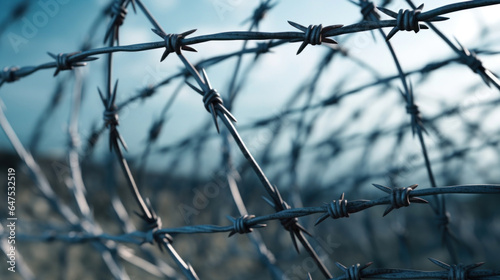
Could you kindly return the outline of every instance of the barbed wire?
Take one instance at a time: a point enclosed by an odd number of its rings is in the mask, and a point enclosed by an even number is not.
[[[180,256],[173,247],[174,237],[180,234],[221,233],[254,235],[254,229],[266,227],[266,223],[277,219],[288,233],[297,252],[299,240],[326,279],[350,279],[373,278],[392,279],[437,278],[460,279],[474,278],[481,279],[500,275],[498,270],[475,270],[479,265],[449,265],[433,259],[431,261],[446,271],[428,271],[393,269],[366,269],[370,264],[347,267],[336,263],[345,275],[334,278],[304,234],[312,236],[298,221],[299,217],[322,214],[316,221],[316,226],[327,219],[349,218],[353,214],[378,205],[387,205],[384,216],[396,209],[409,206],[413,203],[429,203],[421,197],[431,196],[435,199],[432,207],[443,233],[443,242],[449,242],[452,236],[448,229],[449,218],[443,194],[500,194],[500,185],[479,184],[438,187],[423,136],[427,126],[436,130],[434,122],[456,112],[456,107],[427,118],[422,116],[415,102],[413,89],[406,77],[416,74],[423,76],[453,62],[460,62],[466,65],[486,83],[500,89],[500,83],[494,74],[484,67],[477,53],[497,54],[493,51],[469,50],[458,42],[458,48],[432,23],[449,19],[442,16],[453,12],[491,5],[500,4],[500,1],[482,0],[454,3],[423,12],[424,5],[416,6],[408,0],[411,9],[402,9],[397,13],[383,7],[376,7],[371,1],[361,0],[359,4],[364,21],[349,25],[303,25],[289,21],[290,25],[302,32],[265,32],[255,31],[266,13],[277,4],[268,0],[261,2],[249,19],[251,23],[248,31],[226,32],[194,36],[195,29],[177,34],[167,34],[141,0],[115,0],[103,11],[111,17],[104,36],[105,47],[91,49],[88,45],[77,52],[55,54],[48,52],[54,61],[32,66],[4,68],[0,75],[0,85],[17,81],[42,69],[55,69],[54,76],[71,69],[76,81],[69,130],[68,160],[70,164],[71,192],[79,213],[75,214],[67,205],[61,202],[33,157],[22,145],[0,107],[0,124],[20,157],[28,169],[37,187],[56,211],[71,225],[69,232],[48,231],[40,235],[18,234],[21,240],[41,242],[91,243],[100,252],[110,271],[116,279],[130,279],[118,260],[118,253],[125,254],[118,244],[141,245],[145,243],[155,244],[166,251],[187,279],[199,279],[193,267]],[[223,166],[233,199],[240,213],[240,217],[227,217],[231,224],[226,226],[212,225],[197,225],[178,227],[164,227],[151,202],[143,196],[124,154],[127,149],[124,139],[118,130],[120,111],[131,103],[153,96],[161,86],[167,85],[175,79],[180,79],[202,96],[204,107],[210,114],[219,135],[222,131],[223,146],[226,151]],[[417,184],[402,188],[391,188],[377,184],[373,185],[388,195],[372,200],[347,200],[344,193],[336,200],[319,207],[296,207],[302,203],[297,184],[297,166],[302,152],[307,149],[307,143],[318,115],[314,110],[338,104],[341,99],[357,92],[380,85],[391,88],[390,81],[400,79],[403,87],[401,91],[411,122],[383,131],[374,130],[364,141],[373,142],[381,135],[398,134],[411,127],[413,135],[417,135],[431,188],[417,190]],[[297,54],[301,53],[307,45],[338,44],[332,37],[379,29],[385,40],[398,71],[398,75],[383,77],[374,69],[367,69],[376,80],[348,91],[340,91],[313,104],[313,95],[320,76],[335,54],[342,54],[360,65],[365,65],[340,46],[333,45],[308,83],[298,93],[307,92],[309,97],[303,107],[293,108],[294,98],[280,115],[255,121],[239,130],[258,128],[279,120],[285,116],[299,114],[299,120],[295,123],[297,139],[291,148],[289,169],[294,208],[288,204],[276,186],[272,184],[248,148],[235,125],[236,119],[231,112],[232,105],[246,78],[239,79],[242,57],[249,54],[255,55],[254,62],[262,55],[283,44],[301,42]],[[116,196],[115,210],[128,232],[116,235],[104,233],[95,221],[85,194],[85,187],[80,164],[78,122],[83,82],[75,68],[83,66],[106,53],[106,84],[103,91],[97,89],[104,107],[102,129],[96,127],[91,136],[90,150],[104,130],[109,132],[109,150],[114,154],[137,205],[146,230],[133,230],[134,226],[126,225],[128,219],[125,207]],[[112,78],[113,54],[119,52],[135,52],[166,48],[159,61],[163,61],[174,52],[185,67],[181,71],[154,85],[150,85],[117,105],[118,81]],[[413,71],[404,71],[389,40],[400,31],[418,31],[430,28],[440,36],[458,56],[432,63]],[[263,197],[276,213],[258,216],[248,214],[238,189],[235,178],[237,171],[231,163],[229,140],[230,136],[236,143],[248,166],[257,176],[268,197]],[[123,46],[119,44],[120,28],[124,22],[130,5],[136,13],[140,11],[153,26],[152,31],[164,41]],[[244,41],[242,50],[203,60],[194,65],[184,56],[183,51],[197,51],[191,46],[212,41]],[[229,84],[227,96],[222,96],[211,84],[205,69],[235,56],[238,60]],[[151,126],[147,145],[142,156],[144,165],[157,140],[169,110],[182,86],[181,84],[165,105],[160,116]],[[199,133],[194,137],[190,136],[176,144],[158,148],[160,153],[176,150],[180,152],[194,146],[201,150],[207,138],[217,135],[211,132]],[[276,278],[283,276],[260,237],[251,237],[261,257]],[[42,125],[59,102],[60,91],[56,90],[53,100],[38,122]],[[371,174],[353,178],[359,183],[378,175]],[[494,106],[498,101],[488,101],[474,106]],[[156,274],[177,278],[173,271]],[[379,10],[394,20],[381,20]],[[252,40],[262,41],[252,48],[246,46]],[[446,243],[453,261],[453,249]],[[393,27],[387,36],[384,27]],[[25,270],[25,278],[31,278],[29,270]],[[495,145],[499,140],[491,140],[488,145]],[[191,78],[195,80],[198,88],[189,82]],[[35,132],[33,140],[42,132]],[[0,238],[5,238],[6,234],[3,230]],[[219,120],[226,129],[221,130]],[[371,152],[368,147],[363,154]]]

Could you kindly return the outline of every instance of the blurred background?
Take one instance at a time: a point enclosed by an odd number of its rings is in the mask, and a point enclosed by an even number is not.
[[[430,187],[418,138],[413,136],[394,62],[379,31],[334,37],[338,45],[309,46],[299,55],[295,55],[301,43],[284,43],[265,51],[265,42],[249,41],[246,48],[262,47],[262,52],[243,55],[234,88],[232,84],[238,55],[219,62],[217,58],[242,50],[243,41],[216,41],[194,45],[198,53],[184,53],[193,64],[204,66],[213,86],[227,102],[231,91],[235,97],[228,107],[238,121],[236,127],[259,164],[293,207],[318,206],[344,195],[348,200],[380,198],[380,194],[370,183],[402,188],[417,183],[421,189]],[[129,53],[114,53],[113,79],[119,79],[117,103],[126,105],[120,112],[120,131],[128,146],[127,158],[144,197],[150,197],[166,228],[203,224],[228,225],[226,215],[239,216],[227,183],[229,172],[236,181],[249,213],[262,216],[273,211],[261,198],[266,193],[232,140],[226,141],[227,130],[218,135],[199,95],[184,84],[183,65],[174,54],[160,63],[163,49]],[[96,88],[105,88],[105,55],[97,55],[99,59],[73,71],[64,71],[53,77],[53,69],[41,71],[0,87],[1,108],[25,148],[34,156],[58,198],[76,212],[78,206],[73,197],[69,129],[77,90],[82,87],[77,123],[76,145],[87,199],[99,230],[111,234],[129,232],[142,223],[132,212],[137,208],[108,144],[108,133],[103,127],[103,107]],[[498,89],[486,85],[434,31],[398,32],[391,40],[412,89],[428,133],[424,136],[438,186],[478,183],[497,183],[500,174]],[[382,219],[383,206],[351,215],[350,219],[328,220],[315,227],[316,215],[299,219],[316,238],[311,241],[330,270],[338,276],[335,260],[347,265],[372,261],[376,267],[436,269],[426,258],[467,263],[486,261],[485,268],[499,268],[500,232],[497,196],[447,195],[448,229],[455,236],[448,247],[442,245],[439,224],[430,207],[419,205],[397,210]],[[26,0],[0,3],[0,67],[34,66],[54,60],[46,52],[57,54],[102,47],[112,1]],[[40,193],[3,131],[0,135],[1,178],[6,178],[7,168],[14,167],[17,171],[19,253],[23,258],[27,273],[39,279],[110,279],[114,275],[102,253],[91,244],[41,240],[40,236],[73,232]],[[174,235],[174,245],[181,256],[192,264],[201,279],[272,279],[270,274],[246,235],[229,238],[224,234]],[[261,1],[221,0],[201,0],[188,3],[176,0],[147,0],[143,1],[166,32],[178,33],[197,28],[192,36],[249,29]],[[448,14],[449,20],[435,24],[444,35],[474,52],[493,73],[499,73],[499,7],[492,6]],[[349,1],[274,1],[257,28],[267,32],[297,31],[287,23],[288,19],[303,25],[357,24],[362,18],[359,6]],[[169,256],[147,244],[142,247],[117,245],[117,258],[130,279],[174,279],[180,276]],[[307,270],[317,279],[322,277],[306,253],[296,254],[288,234],[277,222],[269,222],[268,227],[257,231],[275,259],[278,269],[290,279],[305,279]],[[120,28],[120,46],[159,41],[145,15],[129,7],[125,22]],[[394,11],[409,7],[405,1],[374,1]],[[425,3],[425,11],[456,1],[429,1]],[[23,279],[3,269],[0,275],[9,279]],[[157,138],[150,132],[158,122],[162,126]],[[154,93],[140,97],[150,86],[156,86]],[[228,158],[233,171],[227,171]]]

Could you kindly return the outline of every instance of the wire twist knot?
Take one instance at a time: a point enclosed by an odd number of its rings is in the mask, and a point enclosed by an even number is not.
[[[327,213],[325,213],[316,221],[315,225],[317,225],[323,221],[327,218],[330,217],[333,219],[345,218],[349,217],[349,213],[347,207],[347,200],[344,199],[344,193],[342,193],[342,194],[339,199],[340,200],[334,200],[331,202],[327,204],[325,203],[327,211]]]
[[[288,231],[292,231],[294,230],[294,226],[298,223],[298,218],[296,217],[289,217],[291,218],[286,218],[280,219],[280,222],[284,228]]]
[[[349,217],[349,214],[347,208],[347,200],[343,199],[343,197],[340,197],[342,198],[338,200],[334,200],[330,203],[326,205],[328,205],[327,210],[328,210],[328,214],[334,219],[336,219],[344,217]]]
[[[380,190],[384,191],[390,195],[390,205],[386,209],[383,215],[384,216],[391,212],[394,209],[398,209],[402,207],[406,207],[410,205],[410,202],[421,203],[427,203],[429,202],[421,198],[415,197],[410,197],[410,192],[418,187],[417,183],[408,187],[402,188],[390,188],[377,184],[371,184]]]
[[[114,127],[119,125],[119,117],[118,113],[117,106],[113,104],[113,106],[105,108],[104,112],[103,113],[103,118],[105,125],[107,128]]]
[[[172,243],[173,241],[172,237],[168,234],[164,233],[160,231],[162,227],[162,222],[161,218],[157,215],[152,206],[150,201],[147,197],[144,204],[147,209],[147,213],[145,210],[142,214],[135,212],[145,223],[148,230],[145,241],[152,244],[156,241],[162,250],[161,244],[164,242],[168,243]]]
[[[400,9],[396,18],[397,24],[397,28],[402,31],[404,30],[407,31],[413,31],[417,34],[420,30],[420,26],[418,18],[419,14],[421,14],[422,10],[420,9],[411,10],[407,9]]]
[[[476,53],[472,52],[470,52],[464,57],[464,61],[466,65],[470,67],[470,68],[473,72],[477,73],[484,70],[484,68],[481,60],[477,57]]]
[[[115,20],[114,22],[115,26],[121,26],[124,22],[125,18],[127,14],[127,10],[125,6],[121,4],[124,1],[120,0],[115,0],[111,7],[111,16],[116,19]]]
[[[413,135],[414,135],[419,131],[427,132],[426,128],[424,127],[424,123],[418,107],[414,102],[414,95],[412,87],[410,83],[410,88],[409,88],[407,93],[402,93],[405,98],[407,98],[406,108],[406,112],[411,116],[411,126]]]
[[[162,117],[160,120],[154,121],[149,131],[149,137],[148,141],[152,142],[157,140],[157,139],[160,134],[165,120]]]
[[[396,209],[403,207],[406,207],[410,205],[409,196],[409,194],[412,189],[408,187],[404,188],[399,188],[393,189],[392,193],[391,194],[391,199],[392,207]]]
[[[109,147],[111,151],[113,147],[118,148],[118,143],[121,143],[125,150],[128,150],[127,146],[124,140],[118,131],[117,127],[119,124],[119,118],[118,113],[119,109],[115,103],[117,91],[118,80],[117,80],[112,91],[107,98],[104,97],[100,89],[98,87],[98,92],[105,108],[103,114],[103,118],[105,127],[109,128],[110,135],[109,140]]]
[[[204,94],[203,99],[205,109],[209,112],[210,112],[210,107],[211,105],[215,106],[218,104],[223,105],[223,101],[220,95],[216,89],[210,89],[209,91]]]
[[[407,105],[406,108],[406,112],[411,115],[418,116],[420,114],[419,107],[415,104],[410,104],[412,105]]]
[[[182,39],[191,34],[195,32],[198,29],[194,29],[178,34],[167,34],[161,30],[151,29],[152,31],[164,40],[165,46],[165,50],[160,60],[162,61],[171,53],[181,54],[181,50],[189,51],[194,52],[198,52],[193,48],[182,44]]]
[[[297,52],[299,55],[308,44],[315,45],[319,45],[323,42],[334,44],[338,44],[334,39],[328,38],[325,34],[329,31],[338,28],[342,27],[344,25],[332,25],[324,27],[320,24],[321,25],[309,25],[306,29],[306,27],[291,21],[288,21],[289,24],[298,29],[304,32],[304,35],[302,39],[295,39],[290,42],[296,42],[303,41]]]
[[[321,23],[320,25],[309,25],[306,31],[305,30],[304,41],[305,43],[313,45],[318,45],[322,43],[322,37],[321,35],[323,27]]]
[[[231,232],[229,233],[229,237],[237,233],[242,234],[244,234],[249,233],[253,231],[253,228],[259,228],[267,226],[264,224],[249,225],[248,222],[249,220],[255,218],[255,216],[253,215],[246,215],[236,218],[230,217],[232,216],[227,216],[228,219],[232,222],[233,222],[233,228]]]
[[[485,83],[486,85],[490,86],[491,82],[491,81],[495,75],[489,70],[485,68],[482,62],[477,56],[478,55],[474,52],[469,50],[465,47],[457,40],[457,44],[458,44],[460,48],[461,56],[460,56],[463,63],[467,65],[473,72],[479,74]]]
[[[396,19],[396,24],[387,36],[386,39],[387,41],[399,31],[413,31],[417,33],[422,29],[428,29],[427,25],[419,23],[420,19],[420,15],[424,7],[424,4],[422,4],[417,8],[412,10],[408,9],[400,9],[397,13],[382,7],[377,8],[387,15],[395,19]],[[441,21],[449,19],[441,16],[437,16],[430,19],[427,19],[426,22]]]
[[[220,132],[219,125],[217,119],[217,111],[221,112],[231,120],[231,121],[236,122],[235,117],[224,107],[222,98],[221,98],[219,93],[212,87],[207,75],[204,69],[201,70],[202,74],[203,80],[200,79],[198,82],[203,89],[199,89],[190,83],[186,81],[186,84],[201,95],[203,96],[203,100],[205,109],[211,114],[218,133]]]
[[[373,2],[369,1],[362,1],[360,2],[361,10],[361,14],[363,15],[363,19],[366,20],[370,20],[370,16],[373,14],[378,19],[380,19],[380,16],[378,12],[377,11],[376,7]]]
[[[348,280],[361,280],[361,271],[365,269],[373,263],[371,262],[370,262],[364,265],[361,265],[358,263],[347,268],[347,267],[338,262],[336,262],[337,267],[339,267],[345,274],[345,279]]]
[[[156,91],[156,87],[151,85],[148,86],[144,88],[140,91],[140,97],[143,99],[145,99],[152,96]]]
[[[15,81],[19,79],[19,77],[17,77],[15,72],[19,70],[19,68],[17,67],[5,67],[0,74],[1,74],[2,81],[5,82],[10,83]]]

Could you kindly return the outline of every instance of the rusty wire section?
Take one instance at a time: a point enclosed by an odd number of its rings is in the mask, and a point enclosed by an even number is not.
[[[438,122],[457,113],[458,107],[450,107],[433,116],[423,116],[416,102],[417,95],[409,78],[420,75],[422,80],[431,73],[458,62],[468,67],[488,85],[500,89],[500,80],[484,66],[478,55],[495,55],[495,51],[482,49],[470,50],[458,42],[454,43],[438,29],[439,23],[453,16],[452,12],[499,4],[500,1],[480,0],[453,3],[426,11],[424,4],[418,6],[407,0],[407,7],[396,12],[367,0],[349,1],[358,6],[363,20],[353,24],[335,22],[313,25],[288,22],[295,31],[273,32],[258,31],[265,14],[278,5],[278,1],[262,0],[250,16],[248,31],[233,31],[200,35],[191,30],[180,33],[168,33],[159,23],[141,0],[113,0],[100,14],[92,26],[101,26],[105,17],[110,18],[105,27],[104,47],[96,47],[85,42],[81,50],[69,53],[48,53],[52,61],[35,66],[5,67],[0,73],[0,86],[4,87],[38,71],[52,69],[55,76],[69,70],[74,83],[71,116],[69,121],[67,159],[70,164],[69,179],[66,184],[76,207],[71,207],[60,198],[32,154],[45,130],[45,125],[56,107],[60,106],[62,92],[69,86],[67,80],[60,80],[55,89],[52,100],[39,119],[27,150],[20,141],[0,107],[0,125],[30,174],[39,192],[70,227],[65,230],[49,228],[40,233],[20,233],[18,238],[25,241],[42,242],[82,243],[91,245],[98,251],[110,273],[116,279],[132,279],[123,266],[123,260],[156,277],[197,279],[204,278],[174,247],[176,236],[209,233],[226,233],[230,237],[237,234],[246,235],[254,246],[260,261],[273,279],[289,279],[288,270],[270,248],[270,242],[260,235],[272,221],[278,221],[281,228],[289,233],[291,243],[298,253],[302,248],[325,279],[340,279],[355,280],[365,278],[394,279],[490,279],[500,276],[500,270],[478,268],[482,263],[464,265],[459,263],[458,247],[468,245],[451,230],[446,197],[456,194],[496,195],[500,193],[500,184],[451,184],[437,181],[437,165],[444,165],[449,158],[462,157],[474,148],[459,149],[448,136],[439,133]],[[299,217],[314,216],[316,226],[340,219],[347,219],[375,206],[386,206],[383,217],[405,207],[430,207],[434,214],[441,243],[445,247],[452,265],[430,257],[431,262],[441,269],[432,271],[385,267],[376,259],[364,265],[357,264],[346,267],[314,246],[317,241],[305,225],[299,223]],[[141,186],[148,159],[153,153],[171,158],[171,172],[186,155],[194,152],[196,162],[205,148],[205,142],[212,139],[221,139],[222,160],[219,166],[239,214],[236,218],[227,214],[227,223],[168,227],[169,217],[160,217],[154,205],[159,205],[156,197],[146,198]],[[360,170],[371,152],[369,146],[385,136],[395,136],[396,142],[388,159],[393,159],[404,143],[403,138],[407,130],[412,132],[416,152],[423,157],[423,166],[428,182],[414,182],[428,184],[430,188],[418,188],[417,183],[403,188],[394,178],[400,170],[391,170],[390,187],[382,184],[384,174],[357,174],[331,182],[332,187],[354,181],[352,193],[336,192],[334,198],[320,206],[302,206],[306,201],[300,195],[298,172],[300,162],[307,150],[328,148],[331,152],[318,155],[318,162],[328,161],[325,157],[333,158],[351,148],[345,144],[361,140],[365,148],[360,165]],[[231,111],[249,73],[263,56],[282,45],[299,42],[297,56],[309,45],[330,45],[328,51],[304,86],[291,95],[280,115],[258,119],[252,123],[238,127],[236,116]],[[399,91],[405,109],[409,116],[407,122],[388,130],[375,128],[364,138],[357,135],[342,139],[335,135],[346,126],[337,127],[323,142],[310,145],[311,131],[318,125],[315,121],[326,108],[338,107],[342,99],[379,86],[384,93],[390,89]],[[128,205],[119,198],[112,177],[106,185],[112,208],[123,234],[103,233],[86,193],[84,165],[100,137],[106,133],[108,138],[110,175],[115,164],[120,168],[136,205]],[[160,61],[179,59],[184,67],[179,72],[143,89],[121,103],[116,102],[120,92],[118,79],[113,79],[113,55],[118,52],[137,52],[164,48]],[[159,117],[151,124],[144,151],[139,157],[138,176],[134,176],[126,153],[128,144],[120,132],[120,112],[139,100],[143,100],[157,94],[161,87],[178,80],[177,87],[167,101]],[[167,115],[184,85],[200,95],[200,103],[210,115],[212,126],[208,122],[202,130],[176,143],[159,147],[158,138],[167,120]],[[403,68],[390,39],[405,31],[417,33],[428,28],[442,39],[456,55],[411,71]],[[260,158],[253,155],[240,133],[271,126],[276,136],[286,130],[280,122],[288,116],[299,117],[290,125],[294,138],[284,173],[288,174],[289,200],[263,170],[281,160],[271,155],[278,137],[272,138],[266,145]],[[105,85],[96,90],[102,102],[102,123],[95,125],[85,147],[80,148],[79,120],[85,75],[74,69],[83,67],[97,59],[106,59]],[[397,72],[395,76],[383,76],[353,56],[332,37],[343,38],[359,32],[380,32]],[[371,72],[376,80],[346,91],[340,85],[330,97],[317,97],[316,85],[320,78],[328,73],[326,69],[336,56],[343,56]],[[151,32],[160,37],[162,41],[120,46],[120,31],[130,9],[146,18],[151,24]],[[195,65],[184,55],[184,51],[197,52],[194,46],[209,41],[242,41],[242,50],[202,60]],[[252,192],[263,189],[263,200],[273,209],[270,214],[254,215],[248,212],[244,199],[249,190],[243,190],[242,174],[248,171],[255,173],[261,187],[252,186]],[[226,92],[222,95],[211,81],[206,69],[235,57],[236,61]],[[451,155],[435,158],[424,135],[437,134],[444,151],[453,148]],[[363,199],[357,197],[359,185],[365,184],[372,179],[376,199]],[[474,104],[489,115],[500,102],[499,98],[489,102]],[[19,258],[19,273],[26,279],[35,279],[27,263]],[[239,168],[236,164],[230,141],[235,142],[245,161]],[[30,3],[25,1],[17,7],[10,20],[21,18]],[[473,149],[498,148],[499,139],[489,139]],[[144,243],[156,245],[171,258],[166,262]],[[131,220],[131,210],[144,221],[138,229]],[[130,252],[132,245],[142,252],[144,259]],[[244,56],[253,56],[253,61],[244,69]],[[304,106],[296,102],[302,94],[308,98]],[[364,114],[362,110],[350,116],[354,120]],[[472,134],[479,129],[473,124],[468,124]],[[249,41],[258,41],[256,47],[248,47]],[[4,228],[0,228],[3,239],[7,236]],[[341,272],[331,270],[335,263]],[[0,33],[5,27],[6,23],[0,23]]]

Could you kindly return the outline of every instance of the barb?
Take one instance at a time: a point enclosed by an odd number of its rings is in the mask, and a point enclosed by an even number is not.
[[[230,216],[227,216],[228,219],[233,222],[233,230],[229,233],[229,237],[237,233],[242,234],[249,233],[253,231],[253,228],[261,228],[266,226],[266,224],[263,224],[249,225],[248,222],[250,219],[255,218],[255,215],[244,215],[244,216],[237,218],[236,219]]]
[[[456,265],[449,265],[441,261],[431,258],[429,258],[429,260],[438,266],[445,269],[449,271],[449,274],[448,279],[463,280],[465,280],[469,278],[470,271],[471,271],[484,264],[484,262],[477,263],[469,265],[464,265],[460,264]]]
[[[415,184],[405,188],[397,188],[393,189],[377,184],[371,184],[380,190],[384,192],[389,193],[391,198],[391,204],[386,209],[383,215],[384,216],[391,212],[393,209],[397,209],[402,207],[406,207],[410,205],[410,202],[421,203],[427,203],[429,202],[418,197],[410,197],[410,192],[419,186]]]
[[[119,42],[119,36],[118,29],[124,22],[125,18],[127,14],[127,7],[131,2],[135,13],[135,0],[115,0],[112,5],[110,11],[110,15],[112,18],[109,24],[104,37],[104,44],[111,38],[111,42]]]
[[[223,118],[229,118],[233,122],[237,122],[236,118],[224,107],[222,98],[221,98],[219,93],[214,89],[212,87],[209,80],[207,74],[203,68],[202,71],[203,79],[200,75],[194,66],[180,53],[177,53],[179,57],[184,64],[187,69],[195,79],[201,88],[200,90],[190,83],[186,81],[186,84],[201,95],[203,96],[203,100],[205,109],[211,114],[218,133],[220,133],[220,130],[217,118],[217,115],[219,115]]]
[[[81,59],[78,61],[72,61],[70,56],[75,56],[73,55],[77,54],[81,52],[65,53],[61,53],[57,55],[56,55],[52,53],[48,52],[48,55],[52,57],[52,58],[56,60],[56,64],[55,65],[56,69],[53,76],[55,77],[60,71],[67,70],[72,70],[74,66],[75,67],[80,67],[88,65],[85,62],[97,60],[99,58],[93,57],[88,57]]]
[[[165,50],[159,62],[161,62],[171,53],[175,52],[176,54],[180,54],[181,50],[184,50],[192,52],[198,52],[193,48],[182,44],[182,39],[191,34],[197,31],[197,29],[193,29],[180,34],[165,34],[163,31],[155,29],[150,29],[165,41]]]
[[[304,32],[304,37],[301,39],[294,39],[289,42],[298,42],[303,41],[297,52],[297,55],[301,53],[308,44],[315,45],[319,45],[323,43],[323,42],[331,44],[338,44],[337,41],[327,37],[325,33],[335,29],[343,27],[343,25],[332,25],[324,27],[320,24],[321,25],[309,25],[307,28],[301,25],[291,21],[288,21],[289,24],[298,29]]]
[[[400,9],[398,13],[396,13],[388,9],[383,7],[379,7],[379,10],[385,14],[395,19],[397,23],[395,27],[390,31],[386,38],[387,41],[391,39],[398,31],[413,31],[417,33],[422,29],[430,29],[427,25],[419,23],[421,21],[420,16],[423,10],[424,4],[422,4],[417,8],[412,10],[406,9],[407,10]],[[450,19],[446,17],[436,16],[437,17],[430,18],[424,21],[429,22],[442,21]]]
[[[231,236],[236,233],[244,234],[251,233],[253,228],[262,228],[266,226],[261,223],[277,220],[282,224],[286,221],[292,221],[300,217],[317,214],[328,214],[328,209],[322,205],[318,207],[288,208],[274,213],[261,216],[245,215],[237,219],[230,217],[227,218],[234,224],[228,226],[210,225],[197,225],[172,228],[161,228],[161,221],[159,219],[148,225],[147,231],[136,231],[122,235],[94,234],[90,233],[62,235],[54,234],[52,230],[47,236],[47,234],[32,238],[37,239],[54,241],[57,240],[67,242],[74,242],[78,243],[97,240],[110,240],[128,243],[141,244],[155,241],[159,244],[163,243],[162,238],[164,237],[171,241],[170,234],[185,234],[218,233],[228,232]],[[406,206],[410,205],[409,201],[419,203],[427,203],[418,196],[430,196],[438,194],[500,194],[500,185],[463,185],[415,190],[411,188],[415,185],[406,188],[392,189],[380,185],[374,184],[389,195],[373,200],[356,200],[347,202],[346,207],[350,214],[362,211],[378,205],[388,205],[394,209],[398,209],[397,205]]]
[[[326,204],[327,206],[327,210],[328,212],[324,214],[315,222],[315,226],[319,224],[330,216],[332,219],[336,219],[344,217],[347,218],[349,217],[349,213],[347,207],[347,200],[344,199],[344,194],[343,192],[341,196],[340,196],[339,200],[333,200],[333,202]]]
[[[119,123],[118,109],[115,103],[117,93],[118,79],[115,83],[113,91],[109,98],[105,98],[99,88],[98,89],[99,94],[102,102],[105,108],[103,115],[103,119],[104,121],[105,127],[109,129],[109,148],[111,152],[115,148],[119,147],[119,144],[121,144],[125,150],[128,150],[127,146],[124,140],[121,135],[118,131],[117,127]]]
[[[5,82],[10,83],[18,80],[20,78],[16,76],[16,71],[20,70],[19,69],[19,67],[5,67],[0,74],[1,81],[0,82],[0,86]]]

